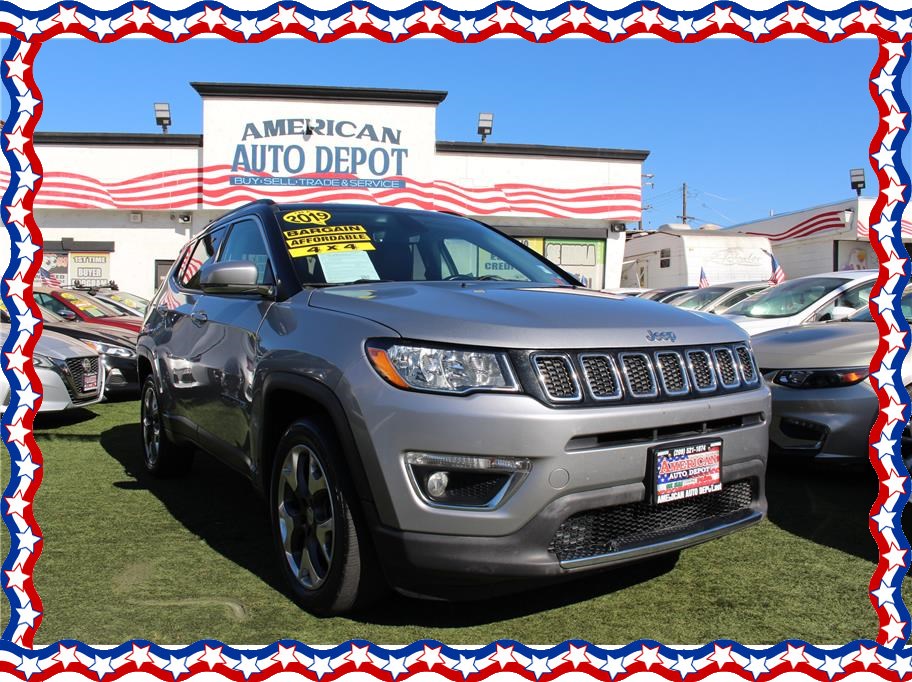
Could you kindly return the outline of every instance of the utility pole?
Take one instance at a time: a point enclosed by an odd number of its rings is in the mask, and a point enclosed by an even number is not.
[[[682,214],[681,218],[683,223],[688,224],[687,205],[687,184],[688,183],[684,182],[682,188]]]

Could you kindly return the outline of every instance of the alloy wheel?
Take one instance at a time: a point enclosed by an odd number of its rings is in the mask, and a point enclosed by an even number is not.
[[[146,463],[151,468],[157,464],[159,458],[161,442],[161,422],[157,397],[154,386],[150,383],[147,387],[143,396],[142,405],[142,420],[143,438]]]

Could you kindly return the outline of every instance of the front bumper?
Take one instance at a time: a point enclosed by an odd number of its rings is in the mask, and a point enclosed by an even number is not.
[[[839,460],[868,459],[868,437],[878,412],[877,397],[867,380],[854,385],[833,388],[799,389],[771,385],[773,413],[770,428],[771,454],[778,456]]]
[[[138,380],[138,368],[136,358],[124,358],[115,356],[101,355],[105,368],[106,380],[104,393],[105,397],[121,396],[131,394],[138,395],[140,388]]]

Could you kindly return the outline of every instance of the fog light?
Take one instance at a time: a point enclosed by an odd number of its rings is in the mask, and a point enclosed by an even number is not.
[[[439,471],[431,474],[428,478],[426,484],[426,488],[429,496],[436,499],[442,498],[445,494],[449,478],[447,473]]]

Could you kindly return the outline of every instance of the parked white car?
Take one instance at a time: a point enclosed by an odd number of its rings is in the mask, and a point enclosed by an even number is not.
[[[736,323],[752,335],[767,331],[809,323],[843,319],[866,305],[877,276],[877,270],[838,271],[836,272],[807,276],[788,281],[765,290],[728,309],[722,316]]]
[[[43,413],[54,412],[88,405],[99,401],[103,395],[104,381],[104,371],[97,352],[85,344],[57,333],[45,330],[41,334],[33,355],[34,367],[42,386],[41,391],[43,397],[39,411]],[[0,373],[0,415],[9,407],[11,399],[11,388],[4,374]],[[11,330],[9,324],[0,324],[0,338],[5,339]]]

